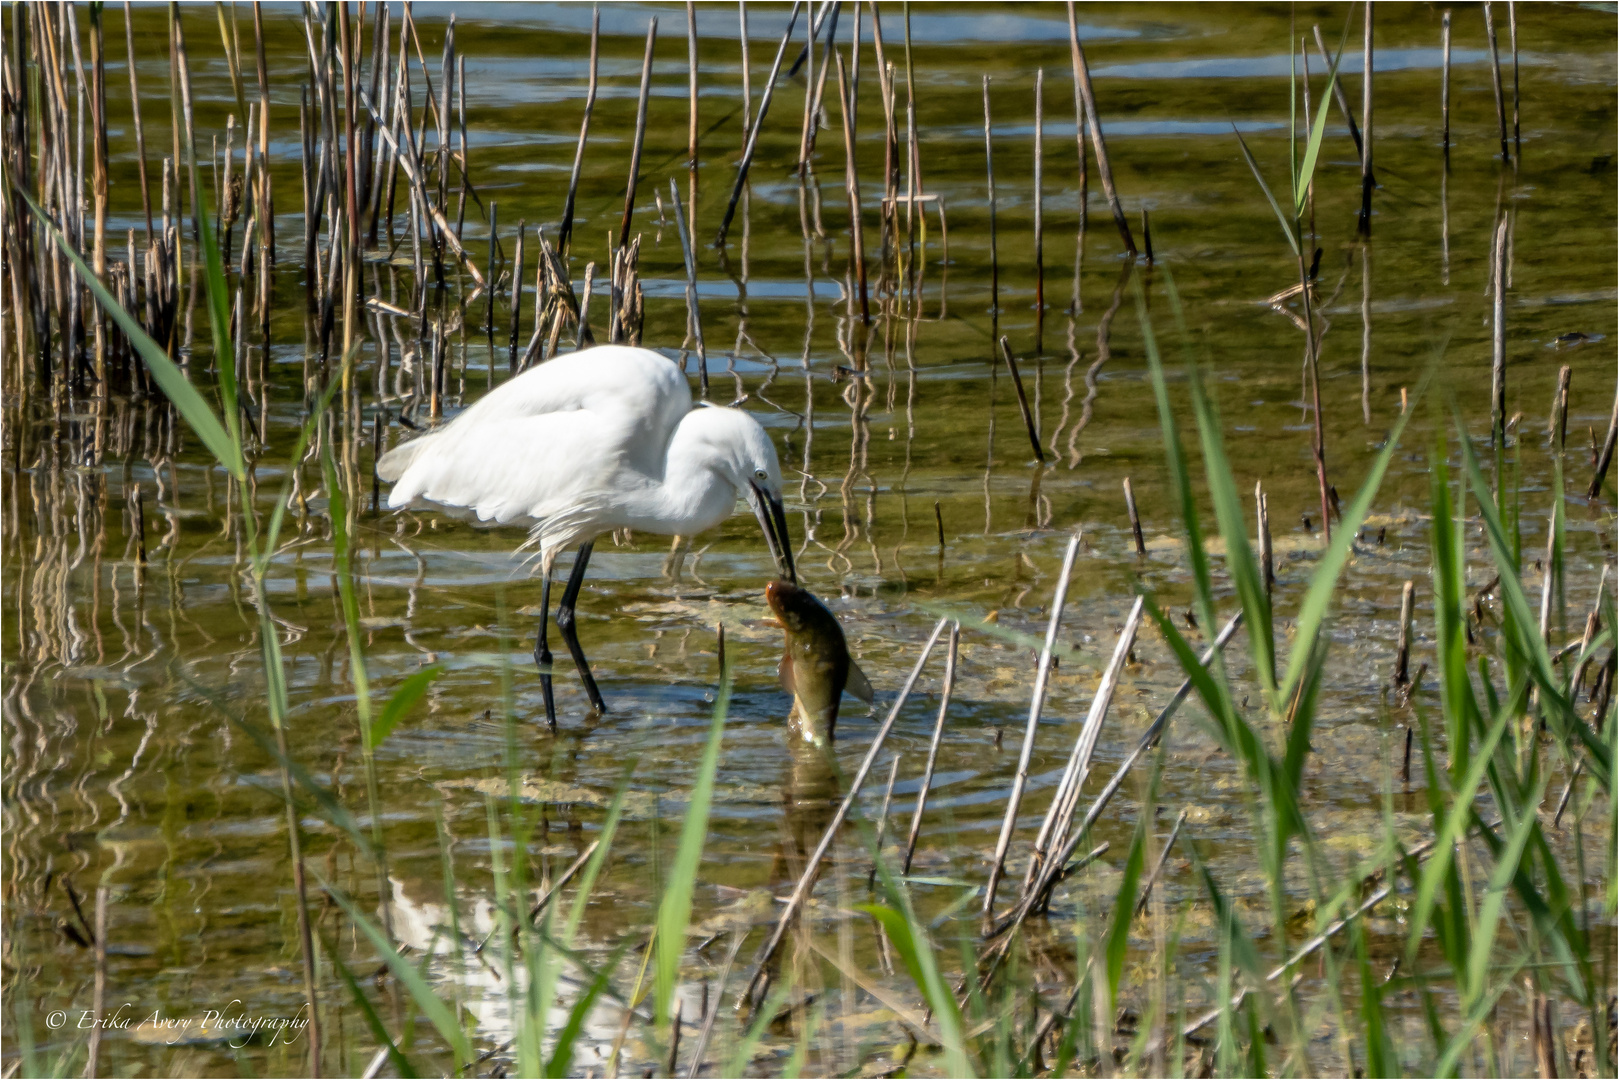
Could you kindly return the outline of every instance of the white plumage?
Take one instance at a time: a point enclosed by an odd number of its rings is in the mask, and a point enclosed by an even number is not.
[[[440,428],[393,449],[376,463],[378,478],[392,483],[389,508],[429,507],[492,524],[525,526],[539,549],[542,572],[542,613],[535,651],[549,721],[555,726],[546,617],[553,564],[561,550],[578,544],[577,556],[555,618],[595,709],[606,710],[577,637],[573,611],[595,537],[619,529],[689,537],[710,529],[732,514],[740,497],[751,503],[779,572],[796,581],[781,494],[782,485],[776,452],[761,424],[736,408],[694,408],[688,380],[675,364],[655,351],[620,346],[601,346],[553,359],[507,381]]]
[[[659,534],[693,536],[722,522],[755,485],[769,498],[780,499],[781,481],[775,450],[761,425],[742,410],[727,408],[695,408],[686,377],[670,359],[649,350],[619,346],[602,346],[556,358],[515,377],[483,397],[442,428],[397,447],[377,462],[378,477],[394,484],[388,499],[389,508],[433,507],[488,523],[529,527],[548,571],[560,550],[619,528]]]

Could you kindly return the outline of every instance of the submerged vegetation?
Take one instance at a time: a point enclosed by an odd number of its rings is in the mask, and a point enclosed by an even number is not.
[[[1619,410],[1602,446],[1593,431],[1592,479],[1566,447],[1571,385],[1606,413],[1612,349],[1594,343],[1562,369],[1546,439],[1509,411],[1508,338],[1515,213],[1499,203],[1490,224],[1487,305],[1478,294],[1401,342],[1413,356],[1339,457],[1322,353],[1337,296],[1322,246],[1357,244],[1364,267],[1375,208],[1373,79],[1364,77],[1358,126],[1343,92],[1358,34],[1374,71],[1371,5],[1335,11],[1340,33],[1282,22],[1290,47],[1287,189],[1261,159],[1278,141],[1229,134],[1245,197],[1286,234],[1251,260],[1289,284],[1261,306],[1298,334],[1303,532],[1274,533],[1196,244],[1142,205],[1138,234],[1104,139],[1107,69],[1091,70],[1072,5],[1059,52],[1072,66],[1078,213],[1071,361],[1057,429],[1048,428],[1041,179],[1033,185],[1033,280],[1014,244],[981,239],[959,192],[972,177],[924,190],[923,65],[905,6],[793,3],[765,78],[743,32],[742,113],[700,125],[698,9],[687,5],[689,127],[662,138],[649,114],[658,26],[617,59],[629,179],[589,189],[601,30],[597,14],[567,186],[529,195],[547,217],[503,229],[475,167],[478,74],[452,18],[441,59],[410,7],[232,5],[144,15],[166,37],[173,149],[152,169],[137,107],[138,200],[111,180],[107,61],[116,20],[104,6],[5,9],[6,1066],[12,1075],[293,1072],[315,1075],[1615,1075],[1616,758],[1612,480]],[[824,745],[789,734],[783,694],[765,691],[782,632],[764,623],[763,559],[698,570],[677,542],[666,573],[677,584],[621,605],[678,632],[678,661],[633,642],[604,664],[631,703],[616,726],[560,696],[549,732],[531,684],[517,585],[500,575],[462,584],[474,624],[413,642],[416,592],[452,590],[419,542],[431,517],[379,514],[374,462],[403,434],[440,423],[488,381],[602,340],[658,346],[698,380],[705,398],[777,409],[787,457],[800,454],[803,550],[828,555],[810,583],[833,603],[877,688],[875,725],[847,715]],[[866,465],[883,359],[891,439],[929,405],[912,351],[923,322],[967,334],[977,363],[884,571]],[[1018,461],[1033,455],[1012,587],[993,608],[947,481],[989,415],[988,515],[998,379],[1013,382]],[[805,410],[784,402],[789,370],[748,334],[751,201],[786,204],[759,171],[792,169],[805,262]],[[815,373],[858,417],[842,496],[846,530],[861,498],[875,571],[820,532],[810,338],[816,318],[813,261],[834,286],[839,360]],[[1141,452],[1104,526],[1049,502],[1081,459],[1073,447],[1106,394],[1140,394]],[[1086,397],[1072,410],[1093,165],[1118,234]],[[1502,187],[1522,158],[1513,9],[1509,72],[1486,4]],[[220,133],[199,129],[188,39],[217,19],[227,92]],[[268,45],[287,34],[303,52],[298,141],[274,138]],[[193,821],[212,811],[203,864],[251,858],[252,890],[216,899],[175,853],[195,842]],[[1113,327],[1127,324],[1136,383],[1097,387]],[[980,279],[991,309],[948,323],[944,277]],[[178,1033],[80,1021],[237,1010]],[[985,239],[1012,214],[1005,156],[980,208]],[[191,792],[187,740],[224,742],[231,754]],[[1353,191],[1328,191],[1330,140],[1356,142]],[[1476,406],[1473,324],[1488,323],[1488,418]],[[846,266],[831,271],[831,207],[848,196]],[[397,585],[396,544],[416,574],[401,615],[376,595]],[[1177,754],[1220,781],[1179,803]],[[1108,601],[1082,581],[1097,555],[1122,568]],[[227,948],[180,909],[218,919],[252,943]],[[1034,83],[1034,176],[1043,170],[1043,74]],[[160,768],[133,796],[123,790],[155,737]],[[738,760],[762,739],[784,763],[748,774]],[[1396,619],[1363,567],[1387,559]],[[1444,150],[1449,170],[1449,13],[1444,22]],[[1357,769],[1359,806],[1321,793]],[[802,98],[797,139],[764,140]],[[1022,568],[1062,550],[1061,571],[1028,581]],[[702,140],[725,129],[698,198]],[[206,512],[182,507],[181,482],[206,488]],[[232,1026],[230,1018],[296,1017],[288,1028]],[[1587,302],[1612,333],[1612,289]],[[1145,536],[1135,494],[1157,477]],[[114,724],[147,716],[133,752]],[[149,537],[146,484],[169,532]],[[230,610],[203,628],[197,593]],[[989,78],[983,82],[986,156],[992,149]],[[122,634],[125,655],[109,656],[101,635]]]

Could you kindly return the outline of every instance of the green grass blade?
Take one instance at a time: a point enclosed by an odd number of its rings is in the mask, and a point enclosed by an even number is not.
[[[1246,521],[1221,434],[1221,424],[1204,391],[1199,370],[1195,363],[1188,365],[1190,391],[1203,451],[1207,484],[1216,515],[1217,526],[1224,542],[1226,569],[1241,599],[1256,671],[1265,693],[1278,713],[1284,705],[1276,700],[1274,644],[1270,606],[1261,571],[1250,546]]]
[[[1438,830],[1433,853],[1423,868],[1410,913],[1406,962],[1415,960],[1441,884],[1451,871],[1454,847],[1473,820],[1473,802],[1496,747],[1512,718],[1511,710],[1502,710],[1495,716],[1488,732],[1474,754],[1468,770],[1456,791],[1443,823]]]
[[[605,965],[597,973],[587,989],[574,1004],[564,1025],[557,1035],[552,1054],[546,1065],[544,1076],[552,1078],[565,1077],[569,1075],[572,1063],[574,1046],[582,1030],[584,1022],[599,996],[608,985],[607,972],[613,965]]]
[[[406,1056],[402,1053],[389,1035],[375,1008],[358,984],[352,973],[341,957],[341,950],[329,947],[324,951],[336,968],[376,1040],[386,1049],[389,1059],[398,1075],[403,1078],[413,1078],[419,1075]]]
[[[1509,539],[1494,500],[1488,497],[1489,487],[1459,415],[1456,420],[1467,477],[1480,506],[1487,542],[1499,573],[1502,605],[1509,617],[1504,620],[1502,637],[1509,651],[1524,668],[1538,689],[1542,716],[1549,721],[1571,753],[1573,740],[1581,742],[1592,759],[1592,773],[1608,787],[1614,764],[1604,744],[1576,712],[1552,666],[1549,649],[1538,633],[1538,620],[1522,588],[1514,546]]]
[[[753,1021],[735,1047],[731,1057],[721,1075],[728,1077],[741,1077],[752,1059],[753,1053],[771,1023],[787,1000],[791,990],[790,983],[781,983],[774,988],[765,1002],[754,1015]]]
[[[872,903],[854,906],[881,923],[895,949],[899,952],[912,980],[930,1006],[938,1023],[945,1055],[946,1075],[957,1077],[971,1077],[973,1073],[965,1053],[963,1021],[954,995],[940,973],[930,944],[925,934],[907,914],[885,904]]]
[[[370,729],[370,749],[374,748],[382,743],[415,703],[424,695],[431,683],[444,675],[443,665],[435,664],[412,674],[396,689]]]
[[[1301,218],[1305,211],[1308,193],[1324,138],[1325,126],[1343,51],[1342,41],[1337,55],[1334,59],[1330,69],[1327,82],[1321,93],[1319,106],[1298,172],[1294,193],[1294,217]]]
[[[709,732],[683,825],[677,853],[659,906],[656,925],[655,988],[655,1021],[661,1032],[670,1021],[669,1010],[673,997],[680,959],[684,951],[695,883],[707,834],[709,813],[731,689],[729,666],[722,671],[719,691],[714,706]]]
[[[1323,626],[1342,571],[1347,562],[1358,532],[1368,513],[1414,408],[1408,408],[1395,424],[1356,495],[1342,515],[1337,532],[1317,566],[1296,619],[1294,639],[1281,692],[1282,700],[1288,700],[1297,688]],[[1429,378],[1426,374],[1415,392],[1419,400]]]
[[[1508,888],[1521,869],[1526,848],[1537,822],[1534,808],[1539,806],[1544,796],[1547,778],[1542,776],[1533,793],[1520,810],[1520,819],[1512,826],[1508,841],[1497,855],[1479,912],[1477,933],[1473,939],[1468,964],[1467,986],[1475,992],[1484,986],[1495,938]]]
[[[229,434],[213,409],[164,350],[115,299],[27,193],[18,191],[59,249],[72,264],[101,307],[118,325],[145,361],[154,380],[186,422],[223,467],[239,480],[245,479],[245,468],[238,441]]]
[[[398,953],[384,932],[339,888],[326,880],[317,868],[311,866],[311,871],[327,893],[344,911],[354,926],[360,929],[393,974],[405,988],[417,1006],[428,1018],[453,1051],[458,1066],[469,1062],[472,1056],[466,1035],[448,1005],[438,997],[419,970]]]
[[[1145,803],[1139,812],[1120,887],[1114,902],[1112,917],[1105,948],[1109,1007],[1108,1014],[1112,1015],[1117,1003],[1119,986],[1129,941],[1129,931],[1133,921],[1139,882],[1145,859],[1145,847],[1148,824],[1156,799],[1152,798]]]
[[[1236,136],[1244,157],[1261,189],[1271,206],[1290,246],[1296,257],[1302,257],[1298,238],[1295,232],[1294,224],[1274,197],[1259,168],[1258,164],[1234,123],[1233,132]]]

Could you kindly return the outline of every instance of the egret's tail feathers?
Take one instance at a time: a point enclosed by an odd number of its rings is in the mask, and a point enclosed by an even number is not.
[[[431,436],[422,436],[398,446],[382,456],[376,463],[376,474],[382,481],[391,483],[397,482],[431,442]]]

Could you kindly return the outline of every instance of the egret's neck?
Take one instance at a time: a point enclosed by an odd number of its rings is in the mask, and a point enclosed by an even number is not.
[[[653,496],[657,504],[655,516],[666,525],[657,531],[689,536],[705,531],[732,515],[740,493],[726,477],[726,456],[705,431],[706,410],[697,409],[687,415],[677,427],[668,448],[664,475]]]

